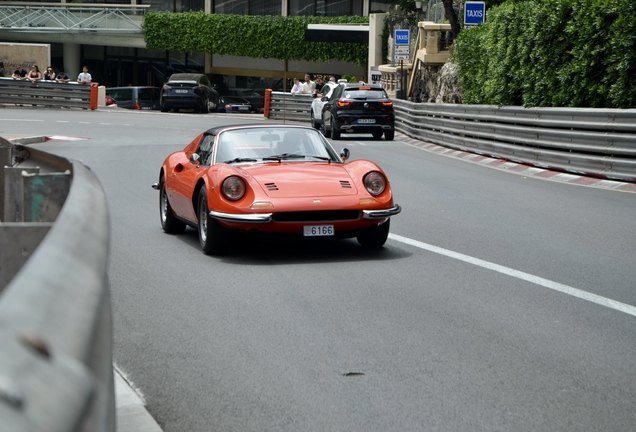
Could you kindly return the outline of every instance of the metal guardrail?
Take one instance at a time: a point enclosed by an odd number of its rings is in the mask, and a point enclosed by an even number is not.
[[[95,175],[83,164],[54,156],[30,147],[12,144],[0,137],[0,166],[2,166],[0,196],[3,220],[0,224],[0,398],[0,429],[14,432],[115,431],[115,408],[112,354],[112,330],[107,268],[109,245],[109,220],[105,194]]]
[[[416,103],[394,99],[396,114],[396,130],[414,138],[459,150],[477,153],[539,167],[609,179],[636,182],[636,109],[534,108],[447,104]]]
[[[53,81],[47,81],[41,80],[34,83],[28,80],[18,80],[10,78],[0,78],[0,103],[6,104],[42,106],[93,109],[97,109],[98,83],[93,83],[86,85],[74,83],[61,83]]]
[[[269,111],[265,112],[265,116],[273,120],[283,120],[303,122],[311,122],[311,105],[313,98],[309,95],[292,95],[287,92],[273,92],[269,92]]]

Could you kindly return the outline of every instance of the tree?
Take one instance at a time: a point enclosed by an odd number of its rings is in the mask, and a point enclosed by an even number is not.
[[[451,26],[451,29],[453,34],[453,38],[456,39],[459,34],[461,29],[456,11],[453,5],[453,0],[442,0],[444,7],[445,12],[445,16]]]

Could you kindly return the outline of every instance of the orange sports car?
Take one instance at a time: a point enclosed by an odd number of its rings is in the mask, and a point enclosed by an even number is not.
[[[290,125],[237,125],[212,128],[196,137],[184,150],[173,153],[166,158],[159,173],[159,182],[152,187],[160,191],[160,218],[163,231],[173,234],[182,233],[188,225],[198,230],[200,244],[205,254],[215,255],[224,253],[229,246],[231,233],[238,232],[251,234],[278,235],[289,234],[304,237],[356,238],[362,247],[379,248],[384,245],[388,236],[391,216],[398,214],[402,208],[394,203],[391,189],[385,173],[373,162],[366,160],[347,161],[350,153],[345,147],[339,155],[318,131],[310,127]]]

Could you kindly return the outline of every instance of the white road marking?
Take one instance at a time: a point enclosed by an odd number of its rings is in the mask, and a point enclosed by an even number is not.
[[[70,123],[70,121],[55,121],[58,123]]]
[[[0,119],[0,121],[4,121],[19,122],[21,121],[26,122],[42,122],[45,120],[31,119]]]
[[[636,317],[636,307],[581,290],[576,288],[530,274],[512,269],[483,260],[408,238],[393,234],[389,234],[390,239],[410,245],[431,252],[442,255],[484,268],[510,276],[556,291],[593,303],[628,314]]]

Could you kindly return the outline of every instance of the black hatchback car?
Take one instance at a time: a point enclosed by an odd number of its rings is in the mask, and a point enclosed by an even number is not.
[[[385,90],[379,84],[351,83],[340,83],[328,97],[323,97],[324,105],[322,111],[322,120],[321,129],[324,137],[331,137],[335,140],[340,139],[342,133],[370,133],[376,140],[384,136],[386,140],[393,140],[395,131],[393,102],[388,96]]]
[[[164,84],[161,90],[160,103],[160,108],[163,113],[175,109],[192,109],[204,113],[208,113],[211,111],[216,111],[219,104],[219,95],[216,89],[214,89],[207,76],[203,74],[187,73],[179,73],[171,75],[168,82]]]

